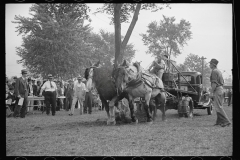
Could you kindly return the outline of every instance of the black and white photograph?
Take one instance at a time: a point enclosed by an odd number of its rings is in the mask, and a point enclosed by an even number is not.
[[[149,156],[188,156],[195,157],[212,156],[231,157],[233,153],[233,105],[232,101],[233,39],[233,5],[229,3],[7,3],[5,7],[5,55],[6,95],[5,99],[6,113],[6,156],[22,157],[31,156],[44,156],[48,157],[65,156],[81,157],[92,156],[101,156],[105,157],[126,156],[136,157]]]

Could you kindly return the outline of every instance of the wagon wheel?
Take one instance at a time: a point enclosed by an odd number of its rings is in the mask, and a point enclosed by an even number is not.
[[[209,107],[208,106],[207,111],[208,115],[212,115],[213,111],[213,107],[212,102]]]

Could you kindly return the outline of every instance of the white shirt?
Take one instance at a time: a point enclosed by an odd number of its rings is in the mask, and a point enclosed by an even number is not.
[[[57,86],[56,86],[55,82],[51,81],[51,83],[53,87],[51,89],[50,81],[46,81],[41,88],[43,89],[41,90],[50,91],[56,91],[57,90]]]
[[[92,90],[92,80],[93,79],[89,78],[86,83],[86,92],[88,92]]]

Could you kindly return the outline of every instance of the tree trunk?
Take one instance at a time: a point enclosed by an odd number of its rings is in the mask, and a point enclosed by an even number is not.
[[[125,48],[129,40],[133,30],[135,26],[138,19],[138,17],[141,7],[141,3],[139,3],[138,5],[137,3],[136,9],[134,13],[134,15],[130,25],[127,32],[121,45],[121,49],[122,53],[121,52],[120,58],[121,62],[123,60],[123,56]]]
[[[121,30],[120,15],[121,8],[122,4],[114,4],[114,18],[115,34],[115,58],[114,65],[117,66],[121,63],[120,55],[121,53]]]

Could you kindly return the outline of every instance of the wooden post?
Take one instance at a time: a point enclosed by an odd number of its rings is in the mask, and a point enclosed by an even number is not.
[[[204,59],[206,59],[206,58],[202,56],[201,58],[202,62],[202,86],[203,84],[204,72]]]

